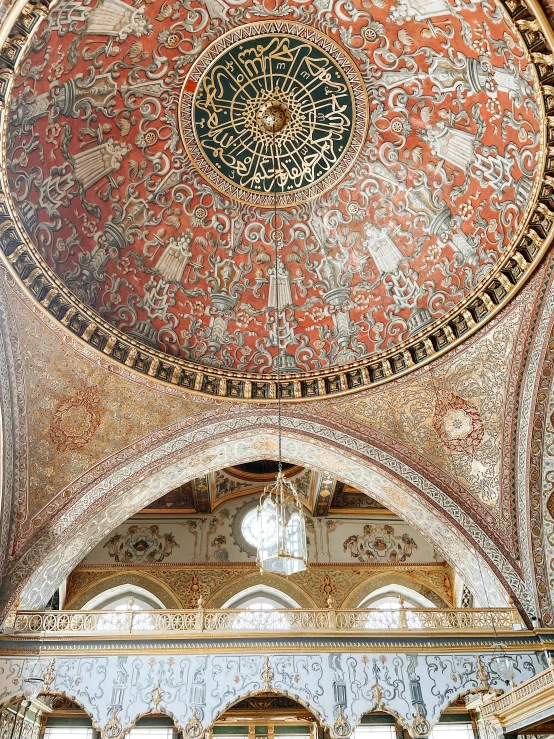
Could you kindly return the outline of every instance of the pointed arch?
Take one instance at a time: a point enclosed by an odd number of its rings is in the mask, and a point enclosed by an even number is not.
[[[59,584],[93,546],[125,519],[174,487],[202,474],[243,462],[272,457],[276,454],[276,412],[264,409],[231,414],[216,421],[209,420],[191,429],[168,432],[164,439],[160,433],[146,446],[125,450],[111,460],[111,470],[103,462],[101,478],[90,471],[72,485],[74,491],[80,489],[79,499],[70,501],[64,510],[42,529],[32,549],[23,553],[9,580],[15,586],[3,595],[5,600],[13,600],[20,591],[22,608],[40,608]],[[324,424],[298,417],[289,412],[283,419],[283,456],[285,460],[334,475],[380,501],[421,532],[466,580],[473,583],[478,599],[493,606],[505,605],[507,591],[528,606],[526,590],[512,565],[473,519],[430,481],[394,457],[352,434]]]
[[[439,591],[433,584],[424,578],[416,574],[404,575],[402,573],[395,572],[391,573],[378,573],[355,587],[348,593],[341,606],[346,609],[358,607],[359,603],[367,597],[373,592],[383,587],[398,585],[412,590],[433,602],[436,607],[441,608],[452,608],[453,604],[445,599],[444,594]]]
[[[271,588],[288,596],[297,602],[301,608],[310,609],[317,608],[317,605],[308,593],[298,585],[285,577],[270,573],[266,573],[262,576],[258,571],[235,582],[231,582],[214,593],[205,606],[209,608],[222,608],[227,601],[248,589],[258,586]]]
[[[130,569],[120,572],[111,572],[90,587],[85,583],[77,592],[73,593],[64,606],[64,610],[79,610],[84,608],[88,600],[118,586],[127,585],[141,587],[150,592],[162,603],[164,608],[171,609],[182,609],[183,605],[178,596],[167,584],[153,574],[143,571]]]

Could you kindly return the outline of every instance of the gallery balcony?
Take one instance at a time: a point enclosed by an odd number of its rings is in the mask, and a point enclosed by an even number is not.
[[[273,633],[292,637],[301,636],[384,636],[391,633],[417,635],[428,633],[447,636],[468,634],[493,637],[497,635],[527,630],[516,609],[417,609],[401,607],[396,609],[294,609],[255,610],[251,609],[205,609],[201,607],[193,610],[165,610],[33,611],[18,611],[11,614],[4,629],[4,634],[17,637],[52,637],[89,638],[137,636],[145,633],[150,638],[169,636],[183,638],[222,638],[242,637],[246,633],[268,634]]]

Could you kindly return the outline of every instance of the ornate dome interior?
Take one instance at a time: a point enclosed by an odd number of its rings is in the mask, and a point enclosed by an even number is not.
[[[88,2],[60,1],[34,40],[11,91],[6,137],[8,195],[50,282],[49,309],[81,337],[110,356],[166,381],[212,394],[263,400],[276,396],[268,379],[279,367],[290,382],[281,389],[284,398],[315,397],[389,380],[450,347],[492,316],[526,278],[541,248],[536,235],[524,236],[542,184],[544,117],[540,86],[522,39],[505,13],[481,3],[409,0],[358,7],[353,3],[291,2],[274,13],[250,1],[130,5],[124,0]]]

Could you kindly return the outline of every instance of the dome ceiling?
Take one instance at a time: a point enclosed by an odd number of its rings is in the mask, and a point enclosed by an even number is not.
[[[61,0],[39,33],[12,88],[7,125],[7,175],[14,207],[52,282],[64,297],[48,307],[74,331],[112,357],[158,378],[216,395],[260,399],[276,397],[271,375],[276,370],[277,334],[283,347],[284,397],[316,397],[388,380],[451,346],[493,314],[521,282],[541,254],[541,224],[525,236],[543,177],[544,115],[536,73],[520,36],[499,6],[450,0],[390,0],[368,3],[290,2],[275,13],[250,0],[150,1],[136,7],[122,0],[81,2]],[[284,312],[278,332],[275,317],[277,295]],[[276,275],[274,245],[278,244],[282,264]]]

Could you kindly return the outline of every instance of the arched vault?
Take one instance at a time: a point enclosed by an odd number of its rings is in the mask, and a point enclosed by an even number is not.
[[[124,520],[171,489],[198,475],[250,460],[274,457],[277,451],[276,412],[258,410],[221,418],[183,432],[170,434],[164,439],[158,433],[151,448],[143,447],[134,454],[128,449],[123,462],[107,472],[101,479],[91,474],[86,476],[93,481],[82,490],[79,501],[69,506],[46,527],[30,554],[13,573],[11,582],[18,586],[7,596],[13,598],[16,589],[20,590],[20,608],[37,608],[43,605],[55,589],[93,546]],[[283,455],[286,460],[331,474],[377,499],[421,532],[474,589],[476,597],[482,605],[506,606],[506,593],[511,592],[525,604],[526,595],[522,584],[506,559],[475,522],[458,506],[420,474],[386,453],[355,437],[325,425],[286,414],[283,420]],[[26,577],[32,557],[32,575]]]

